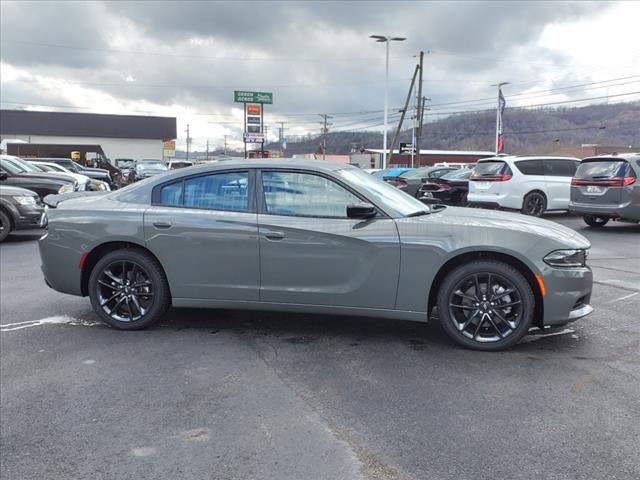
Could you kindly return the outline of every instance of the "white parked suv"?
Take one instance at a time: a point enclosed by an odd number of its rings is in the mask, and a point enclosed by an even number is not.
[[[568,210],[570,198],[571,180],[580,162],[578,158],[547,156],[500,156],[479,160],[469,181],[468,201],[471,205],[498,208],[516,209],[527,215],[541,216],[546,210]]]

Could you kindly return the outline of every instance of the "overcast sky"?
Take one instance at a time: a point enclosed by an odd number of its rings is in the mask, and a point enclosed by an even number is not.
[[[208,138],[213,146],[220,146],[226,133],[233,147],[241,140],[242,112],[233,101],[233,89],[268,91],[274,93],[274,104],[264,108],[270,138],[275,138],[281,120],[288,134],[318,133],[321,113],[333,114],[333,129],[381,128],[384,86],[384,46],[368,38],[372,34],[403,36],[408,40],[391,44],[390,79],[390,105],[397,108],[403,103],[419,50],[425,50],[424,94],[432,100],[431,118],[457,111],[491,108],[495,91],[490,85],[499,81],[512,82],[504,88],[509,107],[583,100],[579,102],[555,104],[570,106],[609,101],[639,100],[640,84],[640,2],[381,2],[143,2],[13,2],[1,1],[1,107],[88,112],[176,116],[178,120],[178,146],[184,145],[186,123],[190,123],[194,149],[202,148]]]

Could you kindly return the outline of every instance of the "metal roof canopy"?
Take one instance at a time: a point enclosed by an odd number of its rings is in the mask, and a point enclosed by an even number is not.
[[[144,139],[172,140],[176,138],[176,117],[137,116],[64,112],[52,112],[21,110],[0,110],[0,135],[32,135],[55,136],[90,137]]]

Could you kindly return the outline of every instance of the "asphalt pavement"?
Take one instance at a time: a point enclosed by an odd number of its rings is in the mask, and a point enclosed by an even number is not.
[[[576,229],[594,243],[588,261],[594,271],[593,315],[555,331],[529,335],[511,350],[494,354],[468,351],[451,344],[436,323],[420,324],[375,319],[253,312],[172,309],[161,325],[141,332],[118,332],[98,322],[87,299],[58,294],[44,285],[39,268],[36,231],[16,234],[0,245],[0,469],[1,479],[370,479],[639,479],[640,469],[640,226],[612,224],[601,230],[588,229],[580,219],[564,215],[547,217]]]

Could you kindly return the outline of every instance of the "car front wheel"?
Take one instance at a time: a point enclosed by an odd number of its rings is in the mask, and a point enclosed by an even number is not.
[[[164,272],[156,260],[146,252],[134,249],[123,249],[108,253],[95,264],[89,279],[89,295],[94,310],[101,319],[114,328],[126,330],[142,329],[156,322],[164,315],[170,304],[170,292]]]
[[[529,284],[522,274],[509,265],[499,261],[485,260],[469,262],[456,268],[447,275],[440,288],[437,302],[439,318],[443,328],[450,338],[462,346],[473,349],[487,351],[497,351],[513,346],[526,334],[533,320],[535,305],[534,295]]]
[[[0,209],[0,242],[4,241],[7,237],[11,230],[11,222],[7,214]]]
[[[601,216],[587,215],[583,217],[583,218],[586,224],[592,227],[603,227],[609,222],[609,218],[607,217]]]

